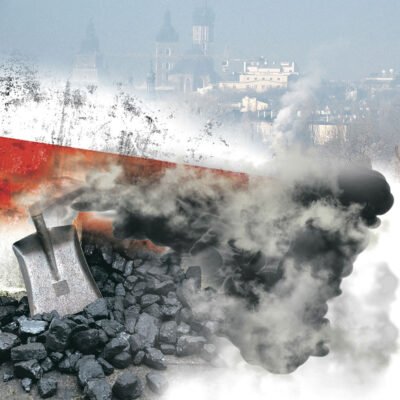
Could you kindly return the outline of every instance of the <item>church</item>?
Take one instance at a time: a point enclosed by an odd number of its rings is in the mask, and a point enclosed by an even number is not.
[[[213,84],[217,82],[218,78],[214,68],[213,52],[214,34],[214,22],[215,18],[212,10],[206,6],[195,9],[193,16],[192,39],[192,48],[183,54],[180,53],[179,46],[179,36],[172,24],[170,12],[165,13],[163,24],[156,38],[155,85],[156,92],[167,92],[188,93],[209,87]]]

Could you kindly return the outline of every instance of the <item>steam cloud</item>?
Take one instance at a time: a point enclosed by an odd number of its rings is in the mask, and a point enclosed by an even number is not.
[[[195,262],[201,265],[210,285],[217,290],[200,292],[192,305],[195,313],[204,313],[219,323],[220,331],[239,348],[244,359],[276,373],[290,373],[312,356],[325,356],[329,351],[329,341],[332,336],[326,317],[328,300],[341,294],[340,284],[343,278],[351,273],[353,262],[368,243],[369,227],[379,224],[377,216],[389,210],[394,202],[389,186],[382,175],[375,171],[363,169],[354,170],[351,174],[340,167],[297,159],[297,173],[290,169],[282,170],[271,179],[255,179],[243,186],[228,178],[179,168],[167,171],[161,179],[153,182],[137,182],[129,187],[117,184],[81,197],[73,206],[78,210],[115,210],[114,234],[121,238],[149,239],[157,245],[166,246],[177,252],[190,254]],[[392,338],[398,335],[393,331]]]

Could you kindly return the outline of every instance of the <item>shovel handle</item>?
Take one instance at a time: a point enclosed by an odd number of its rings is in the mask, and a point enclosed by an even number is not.
[[[50,235],[46,225],[42,213],[34,215],[31,215],[31,217],[35,226],[36,230],[47,260],[50,266],[51,273],[55,281],[59,281],[60,279],[55,257],[52,243]]]

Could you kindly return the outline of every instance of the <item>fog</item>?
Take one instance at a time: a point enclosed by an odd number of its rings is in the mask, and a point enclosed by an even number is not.
[[[267,59],[284,60],[295,60],[303,71],[320,67],[327,76],[338,79],[358,79],[384,68],[396,68],[400,61],[400,54],[393,49],[399,48],[400,30],[398,22],[400,15],[400,3],[395,0],[338,0],[334,1],[322,0],[270,0],[253,0],[246,2],[235,0],[212,0],[207,3],[212,7],[216,16],[215,29],[215,52],[222,56],[227,47],[231,57],[256,57],[263,54]],[[194,8],[205,3],[201,0],[149,0],[145,1],[131,0],[108,1],[104,0],[0,0],[0,53],[7,54],[15,52],[31,56],[39,62],[55,67],[67,69],[71,66],[73,56],[78,50],[88,22],[92,19],[97,31],[101,48],[112,69],[113,58],[125,54],[136,54],[141,56],[147,66],[155,50],[155,37],[162,23],[164,12],[170,8],[173,24],[180,36],[181,49],[190,48],[192,15]]]

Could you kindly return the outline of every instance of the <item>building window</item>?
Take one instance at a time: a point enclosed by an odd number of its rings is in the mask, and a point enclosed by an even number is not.
[[[165,53],[166,56],[170,56],[171,55],[171,51],[170,48],[166,48]]]

